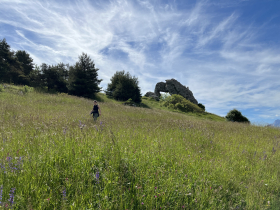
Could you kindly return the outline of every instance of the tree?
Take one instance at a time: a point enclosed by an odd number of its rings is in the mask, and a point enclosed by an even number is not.
[[[49,92],[50,90],[55,91],[62,92],[66,92],[68,91],[67,87],[66,80],[64,80],[61,68],[58,66],[49,66],[46,64],[44,62],[41,66],[41,75],[40,75],[43,86],[47,86]]]
[[[69,94],[91,98],[93,97],[95,93],[100,92],[101,88],[98,86],[102,80],[98,80],[98,75],[97,71],[100,69],[96,68],[94,63],[88,55],[84,53],[79,57],[79,61],[72,67],[70,67],[69,72]]]
[[[9,68],[10,66],[8,62],[8,58],[10,54],[10,47],[6,41],[6,39],[2,39],[4,40],[0,40],[0,82],[8,82],[10,79],[8,74],[9,72]]]
[[[6,41],[6,39],[2,39],[4,40],[0,40],[0,81],[5,82],[7,82],[17,84],[28,84],[28,78],[24,73],[22,64],[18,59],[15,53],[16,52],[10,51],[10,47]]]
[[[27,52],[25,51],[18,50],[15,55],[16,56],[18,60],[21,64],[23,68],[23,72],[25,76],[29,76],[34,67],[33,60]]]
[[[205,111],[205,106],[203,104],[199,103],[198,102],[198,106]]]
[[[105,94],[117,100],[125,101],[131,98],[134,102],[139,103],[141,102],[141,96],[140,89],[138,85],[138,78],[134,76],[132,77],[129,72],[125,73],[125,71],[117,71],[111,79],[111,83],[109,83]]]
[[[235,109],[232,110],[228,112],[226,117],[224,117],[228,120],[226,121],[240,122],[249,123],[250,125],[250,122],[246,117],[241,114],[241,112]]]
[[[30,79],[30,86],[35,87],[42,87],[44,86],[43,82],[42,77],[40,66],[39,66],[35,64],[35,66],[33,70],[29,75]]]

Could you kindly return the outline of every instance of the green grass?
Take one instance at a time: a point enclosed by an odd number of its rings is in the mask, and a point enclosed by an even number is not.
[[[167,110],[151,101],[142,101],[151,108],[144,108],[125,106],[100,94],[97,96],[100,100],[101,116],[95,124],[89,113],[94,105],[92,100],[61,94],[45,94],[34,92],[22,94],[19,87],[9,87],[0,92],[0,183],[3,187],[1,208],[29,209],[194,209],[279,209],[280,169],[279,165],[280,129],[228,122],[219,117],[209,113],[203,116],[196,116]],[[15,188],[13,206],[10,201],[11,188]]]

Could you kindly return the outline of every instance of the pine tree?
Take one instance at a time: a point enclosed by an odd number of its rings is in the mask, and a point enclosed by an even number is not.
[[[0,81],[5,82],[17,84],[27,84],[28,80],[26,76],[24,75],[23,68],[17,57],[15,56],[15,52],[11,51],[10,47],[6,41],[6,39],[2,39],[4,40],[0,40]]]
[[[0,40],[0,82],[11,82],[9,81],[10,79],[9,72],[10,66],[8,60],[9,60],[10,52],[10,47],[6,41],[6,39],[2,39],[4,40]]]
[[[27,52],[25,51],[18,50],[15,55],[16,56],[18,60],[21,64],[23,68],[23,72],[25,76],[29,76],[29,75],[33,69],[34,67],[33,60]]]
[[[84,53],[79,57],[79,61],[72,67],[70,67],[69,72],[69,94],[91,98],[93,97],[95,93],[99,92],[102,89],[98,86],[102,80],[98,80],[98,75],[97,71],[100,69],[95,68],[95,64],[94,63],[88,55]]]

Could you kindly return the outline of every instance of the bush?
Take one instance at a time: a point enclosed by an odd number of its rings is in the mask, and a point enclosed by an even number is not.
[[[203,104],[199,103],[198,106],[205,111],[205,106]]]
[[[234,109],[230,111],[229,111],[226,116],[225,119],[226,117],[227,121],[238,122],[250,123],[250,122],[246,117],[241,114],[241,112],[235,109]]]
[[[195,104],[186,99],[182,96],[180,95],[174,94],[171,96],[167,97],[163,103],[163,105],[169,108],[174,109],[181,110],[179,111],[186,112],[203,112],[203,110]]]
[[[33,87],[30,87],[26,85],[22,88],[21,92],[22,91],[24,93],[32,92],[34,89]]]
[[[127,102],[126,100],[124,104],[127,105],[133,105],[134,103],[132,99],[131,98],[127,100]]]
[[[163,101],[161,102],[166,101],[167,98],[171,96],[170,95],[169,93],[163,93],[165,94],[161,94],[160,99],[160,101]]]

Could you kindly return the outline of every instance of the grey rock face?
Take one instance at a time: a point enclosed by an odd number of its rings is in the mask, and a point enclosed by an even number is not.
[[[182,96],[191,102],[197,105],[198,103],[196,99],[194,97],[192,91],[190,91],[188,87],[182,85],[181,83],[174,79],[169,79],[171,80],[166,80],[166,83],[162,82],[160,82],[156,84],[154,93],[151,92],[146,93],[145,97],[148,93],[151,95],[154,94],[159,98],[160,96],[160,92],[169,92],[169,94],[177,94]],[[152,96],[147,96],[150,97],[154,97]]]
[[[147,97],[151,97],[158,101],[159,99],[159,97],[153,92],[148,92],[144,95]]]

